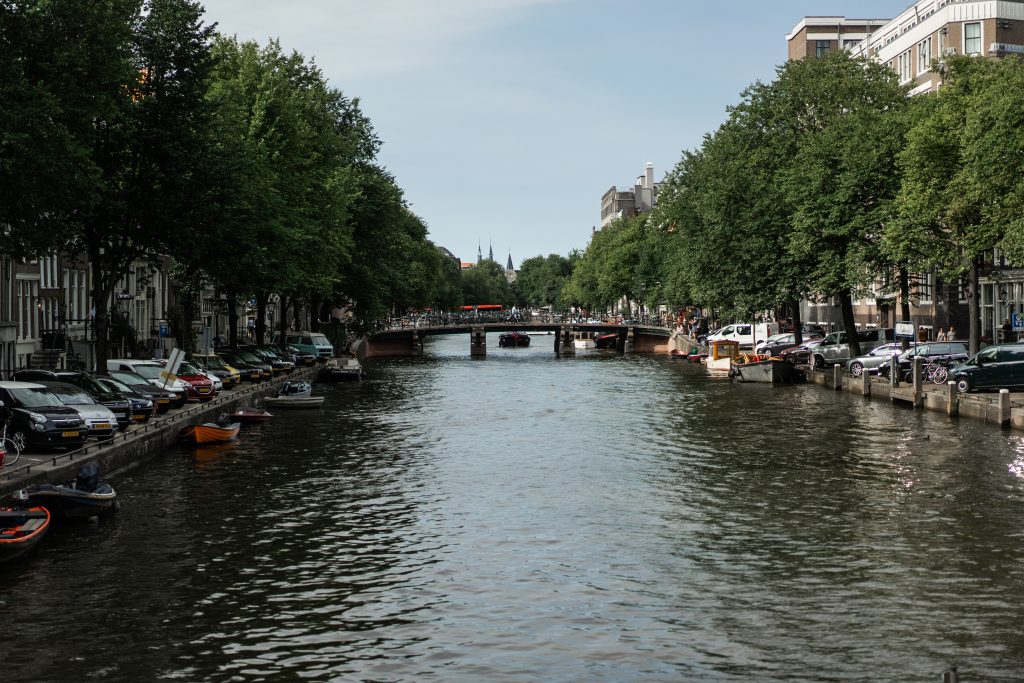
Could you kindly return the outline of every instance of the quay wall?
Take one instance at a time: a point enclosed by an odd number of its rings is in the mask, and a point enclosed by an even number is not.
[[[105,477],[109,479],[131,469],[163,452],[178,442],[181,430],[188,426],[210,421],[222,413],[255,406],[265,397],[275,393],[285,381],[312,381],[319,367],[297,369],[288,375],[255,385],[248,384],[223,392],[210,403],[191,405],[152,419],[147,423],[118,434],[113,440],[106,442],[90,441],[84,448],[73,451],[23,455],[19,461],[5,470],[0,478],[0,498],[32,484],[63,482],[74,478],[79,468],[89,462],[98,462]]]

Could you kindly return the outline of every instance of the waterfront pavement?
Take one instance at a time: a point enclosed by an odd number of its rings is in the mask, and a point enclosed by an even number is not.
[[[91,440],[82,448],[71,451],[46,451],[22,453],[16,463],[4,467],[0,474],[0,497],[33,484],[59,482],[73,479],[78,468],[89,462],[98,462],[107,478],[128,469],[154,456],[176,442],[180,431],[187,426],[204,422],[221,413],[255,405],[264,397],[276,391],[285,381],[294,380],[312,381],[320,367],[299,368],[290,373],[259,384],[247,384],[222,392],[210,402],[187,405],[157,416],[142,424],[134,424],[110,440],[104,441]]]

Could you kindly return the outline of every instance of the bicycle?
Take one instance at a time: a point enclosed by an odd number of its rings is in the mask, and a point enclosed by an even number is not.
[[[5,421],[2,430],[0,430],[0,469],[14,464],[20,459],[21,450],[16,442],[7,437],[7,430],[9,421]],[[14,454],[13,459],[9,456],[12,451]]]

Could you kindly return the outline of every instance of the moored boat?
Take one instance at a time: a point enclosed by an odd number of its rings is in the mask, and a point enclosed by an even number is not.
[[[616,348],[618,337],[619,336],[617,332],[612,332],[608,333],[598,334],[594,339],[595,347],[598,349],[612,349]]]
[[[14,559],[24,554],[36,546],[49,529],[51,517],[49,511],[43,506],[29,506],[27,493],[19,492],[13,506],[0,508],[0,564]]]
[[[39,484],[26,489],[30,505],[46,507],[54,520],[64,519],[69,520],[87,519],[119,510],[119,504],[116,493],[112,486],[102,478],[98,464],[94,462],[81,466],[74,480],[58,484]]]
[[[357,359],[350,357],[332,358],[327,360],[323,366],[319,370],[317,379],[321,381],[331,382],[354,381],[361,379],[362,373],[362,367]]]
[[[225,423],[207,423],[189,426],[182,430],[181,436],[185,441],[197,445],[220,443],[228,442],[237,438],[241,425],[237,422]]]
[[[574,347],[577,349],[596,349],[596,343],[589,332],[576,332],[574,336]]]
[[[710,353],[704,361],[708,370],[717,373],[727,373],[731,370],[733,361],[739,354],[739,345],[736,341],[723,340],[711,342],[711,346]]]
[[[256,424],[269,421],[273,417],[272,413],[262,409],[254,408],[238,409],[230,415],[231,421],[243,424]]]
[[[530,339],[529,335],[522,333],[513,331],[499,335],[499,347],[528,347],[530,344]]]
[[[266,398],[262,401],[266,406],[290,408],[308,408],[320,406],[324,400],[324,396],[311,396],[312,386],[307,382],[300,382],[296,383],[286,382],[275,396]]]
[[[783,384],[791,384],[801,382],[801,374],[795,366],[781,359],[753,356],[748,359],[735,362],[730,372],[731,376],[742,382]]]

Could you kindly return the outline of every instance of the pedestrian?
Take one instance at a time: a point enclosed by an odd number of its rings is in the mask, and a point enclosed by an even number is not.
[[[956,332],[954,326],[950,325],[949,329],[946,335],[947,341],[951,341],[956,340]]]
[[[938,332],[936,336],[935,341],[942,342],[946,341],[946,334],[943,328],[939,328]]]

